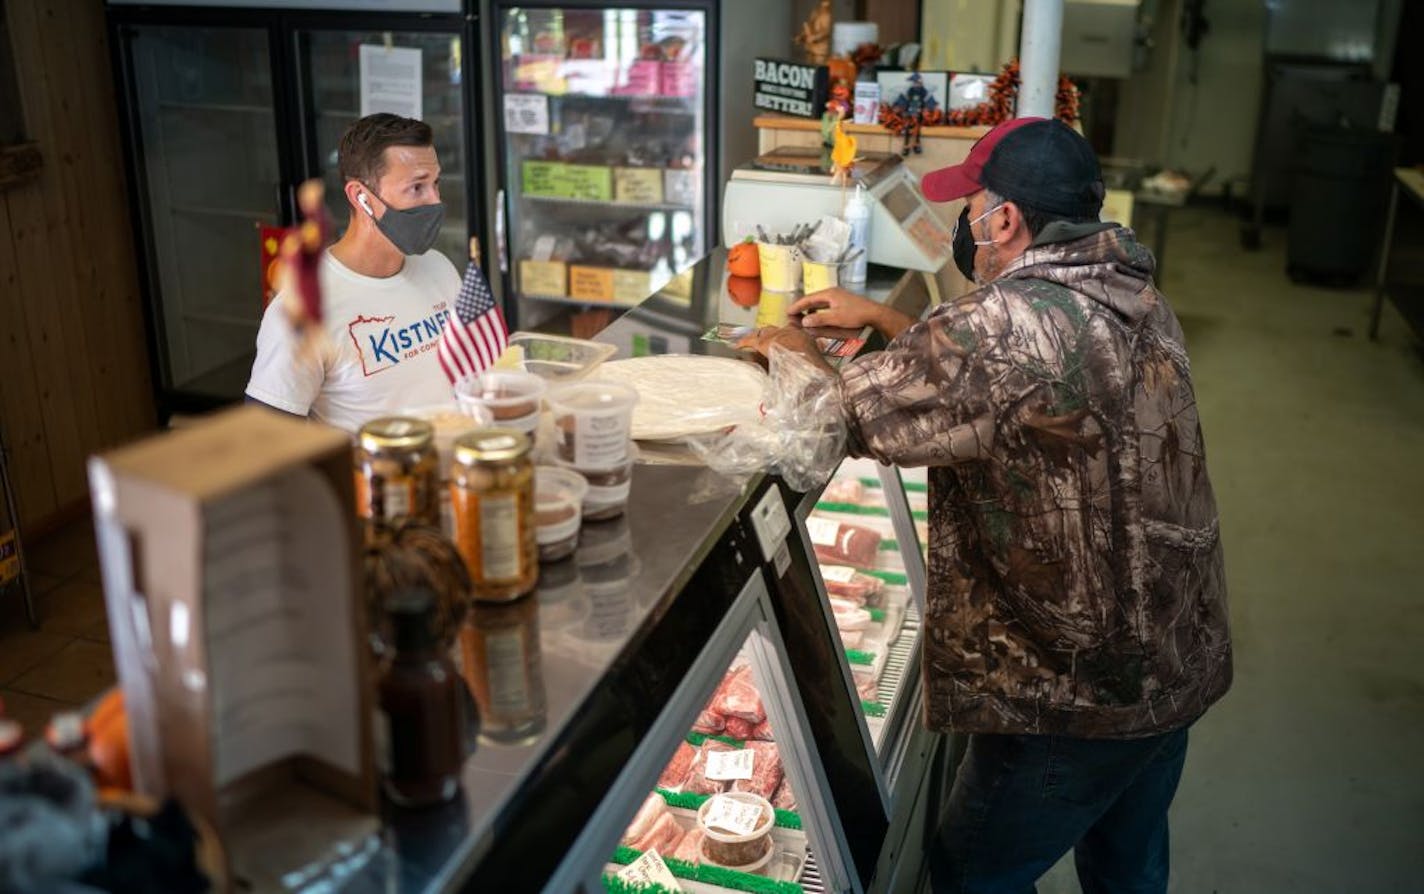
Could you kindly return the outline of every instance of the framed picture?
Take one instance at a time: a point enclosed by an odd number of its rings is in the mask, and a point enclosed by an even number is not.
[[[917,72],[907,71],[882,71],[877,72],[877,81],[880,88],[880,101],[882,105],[892,105],[903,95],[910,85],[910,78]],[[940,107],[944,107],[949,93],[949,72],[918,72],[922,79],[923,86],[927,89],[930,95]]]
[[[947,106],[951,111],[971,108],[989,99],[989,88],[998,75],[966,72],[950,74],[948,91],[949,99]]]

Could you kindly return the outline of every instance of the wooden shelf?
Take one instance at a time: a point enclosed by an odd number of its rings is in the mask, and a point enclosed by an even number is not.
[[[756,128],[813,132],[819,133],[821,126],[820,119],[809,119],[778,115],[759,115],[754,118],[753,123]],[[990,127],[966,127],[935,126],[922,128],[921,137],[976,140],[989,132]],[[880,125],[845,123],[842,128],[850,134],[885,135],[896,135],[892,131]]]

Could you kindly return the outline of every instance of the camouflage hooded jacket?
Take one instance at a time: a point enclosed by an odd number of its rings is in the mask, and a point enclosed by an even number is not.
[[[1091,738],[1135,738],[1189,724],[1227,690],[1232,674],[1218,522],[1181,327],[1151,279],[1153,260],[1128,229],[1110,228],[1048,231],[991,283],[935,311],[878,352],[857,360],[841,371],[853,452],[900,465],[930,465],[929,556],[924,666],[927,724],[932,728],[981,733],[1055,734]]]

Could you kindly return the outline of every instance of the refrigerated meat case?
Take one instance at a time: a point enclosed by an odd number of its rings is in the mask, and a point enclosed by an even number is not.
[[[460,799],[439,809],[387,815],[400,890],[601,891],[644,847],[663,846],[684,891],[769,890],[784,892],[917,890],[925,879],[922,839],[942,797],[951,742],[923,729],[917,643],[925,567],[915,508],[923,489],[890,468],[848,459],[825,492],[797,493],[770,475],[737,482],[695,465],[641,464],[635,468],[628,512],[613,522],[585,524],[575,557],[543,568],[537,592],[514,606],[476,608],[468,628],[483,645],[461,650],[463,671],[484,704],[481,739],[467,758]],[[848,652],[838,631],[807,525],[825,518],[852,518],[883,530],[872,573],[886,585],[879,609],[876,653],[874,698],[860,698],[854,675],[869,641]],[[725,287],[725,254],[718,249],[691,270],[689,300],[649,301],[626,312],[597,337],[627,353],[659,330],[682,352],[732,356],[730,348],[686,334],[709,330],[747,310]],[[757,880],[717,866],[705,843],[686,837],[711,794],[750,787],[765,793],[783,776],[774,799],[796,809],[777,812]],[[914,315],[928,301],[916,277],[874,267],[867,292]],[[753,750],[772,775],[738,783],[712,779],[707,752]],[[548,322],[552,332],[577,328],[576,311]],[[865,491],[859,505],[842,504],[848,479]],[[729,700],[730,687],[749,684],[757,698]],[[702,857],[701,867],[676,862],[678,853]],[[719,713],[726,726],[705,726]]]
[[[464,15],[461,0],[404,0],[376,5],[349,0],[311,0],[297,5],[258,0],[189,3],[184,0],[107,0],[106,9],[142,289],[145,295],[155,396],[161,414],[201,412],[241,399],[255,355],[255,339],[269,293],[264,251],[275,248],[280,228],[297,220],[296,186],[309,178],[321,179],[337,233],[348,223],[336,159],[338,137],[363,113],[363,59],[392,54],[404,64],[416,61],[408,76],[418,85],[420,116],[431,126],[442,166],[440,187],[447,214],[436,247],[462,270],[482,217],[481,119],[475,89],[467,86],[482,70],[475,19]]]

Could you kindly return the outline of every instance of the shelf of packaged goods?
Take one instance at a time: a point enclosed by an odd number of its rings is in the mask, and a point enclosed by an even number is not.
[[[613,200],[597,200],[551,196],[524,195],[519,196],[523,200],[543,204],[552,204],[582,206],[592,208],[618,208],[632,210],[661,211],[681,211],[694,212],[698,209],[694,206],[681,204],[624,202]]]

